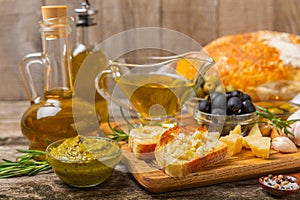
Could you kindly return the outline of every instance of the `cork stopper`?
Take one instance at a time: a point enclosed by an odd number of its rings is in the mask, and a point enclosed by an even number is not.
[[[42,12],[43,20],[45,20],[51,18],[66,17],[67,15],[67,6],[63,5],[57,5],[53,6],[42,6]]]

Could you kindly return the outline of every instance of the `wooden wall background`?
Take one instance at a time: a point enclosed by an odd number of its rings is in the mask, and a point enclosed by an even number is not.
[[[216,38],[224,35],[261,30],[273,30],[287,32],[296,34],[300,34],[300,0],[90,0],[93,7],[99,10],[98,28],[99,38],[99,42],[109,37],[114,34],[130,29],[140,27],[162,27],[172,29],[183,33],[191,37],[201,44],[204,45]],[[38,22],[41,18],[40,6],[45,5],[64,4],[68,5],[69,11],[69,15],[73,16],[73,9],[80,6],[81,0],[0,0],[0,96],[0,100],[23,100],[27,99],[18,71],[19,63],[22,57],[28,53],[41,51],[41,45]],[[42,83],[42,75],[37,78],[39,88]]]

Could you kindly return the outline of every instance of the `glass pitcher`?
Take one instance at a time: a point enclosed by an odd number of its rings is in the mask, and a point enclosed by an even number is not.
[[[207,56],[205,52],[188,52],[183,54],[167,56],[156,56],[154,51],[153,55],[147,56],[137,56],[133,57],[125,55],[115,60],[110,60],[107,69],[98,74],[95,80],[95,85],[98,92],[105,97],[113,100],[120,105],[128,108],[132,108],[138,113],[139,119],[142,125],[157,125],[167,127],[172,127],[178,124],[176,117],[177,114],[182,108],[193,96],[203,81],[203,76],[214,64],[213,59]],[[105,87],[104,81],[106,76],[111,76],[130,104],[121,100]]]
[[[31,104],[29,108],[26,110],[21,119],[21,129],[23,134],[30,142],[29,149],[45,150],[47,146],[50,142],[80,134],[89,135],[96,135],[99,129],[99,119],[96,115],[94,107],[89,103],[73,95],[73,87],[71,79],[68,37],[71,30],[71,25],[74,21],[71,17],[48,18],[40,21],[40,27],[43,45],[43,49],[42,53],[35,53],[25,56],[20,65],[20,72],[25,86],[26,92]],[[37,64],[44,66],[44,95],[38,95],[30,71],[30,67]]]

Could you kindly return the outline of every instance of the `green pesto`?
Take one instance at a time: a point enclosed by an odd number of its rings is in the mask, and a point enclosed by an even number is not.
[[[119,149],[118,146],[113,143],[106,140],[99,140],[95,138],[81,136],[77,136],[75,137],[66,139],[64,142],[57,147],[52,149],[50,153],[53,156],[59,159],[69,161],[89,161],[94,159],[103,160],[106,158],[110,157],[118,152]]]
[[[88,187],[97,185],[101,183],[108,178],[111,174],[116,164],[120,161],[121,153],[119,150],[120,147],[115,143],[108,140],[89,137],[77,136],[78,137],[68,138],[58,146],[51,149],[48,157],[47,155],[47,160],[54,170],[57,175],[64,181],[68,184],[72,186],[79,187]]]

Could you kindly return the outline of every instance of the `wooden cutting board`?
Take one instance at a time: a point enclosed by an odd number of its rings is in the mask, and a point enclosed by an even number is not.
[[[204,186],[228,182],[250,178],[258,177],[272,173],[289,173],[297,170],[300,171],[300,148],[298,149],[298,153],[288,154],[277,153],[271,155],[269,159],[256,158],[251,152],[250,150],[243,149],[241,153],[231,157],[222,162],[209,167],[204,168],[203,170],[196,173],[193,173],[183,178],[174,178],[167,175],[160,168],[157,164],[155,159],[145,160],[141,160],[135,157],[135,156],[124,142],[122,145],[123,154],[122,161],[127,167],[137,181],[149,192],[158,193],[170,191],[181,190],[194,187]],[[109,131],[107,126],[102,126],[102,130],[107,133]]]
[[[155,160],[138,160],[125,143],[122,148],[123,152],[123,156],[122,161],[128,168],[138,182],[147,190],[154,193],[186,189],[189,188],[228,182],[250,178],[258,177],[272,173],[286,173],[300,170],[300,148],[298,153],[290,154],[282,154],[280,153],[272,154],[269,159],[255,158],[250,150],[244,150],[235,156],[228,158],[222,162],[206,168],[199,172],[191,174],[183,178],[174,178],[167,175],[158,167]]]

